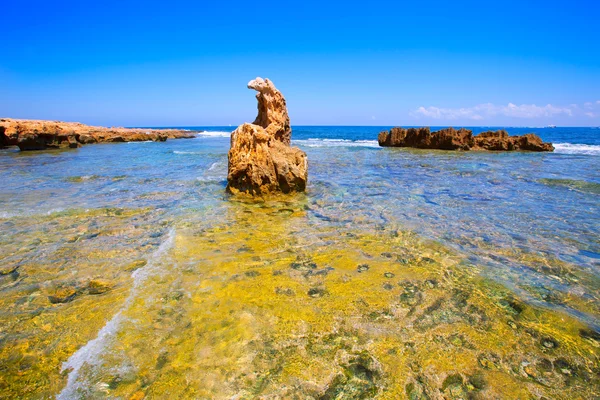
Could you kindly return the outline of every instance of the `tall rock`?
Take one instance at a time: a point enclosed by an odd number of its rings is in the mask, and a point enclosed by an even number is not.
[[[259,195],[271,192],[281,192],[286,193],[305,190],[308,176],[308,166],[306,154],[298,148],[290,147],[291,139],[291,128],[285,100],[283,96],[269,79],[263,79],[259,77],[248,83],[248,88],[257,90],[258,114],[253,124],[245,123],[239,126],[231,135],[231,145],[228,155],[228,180],[227,191],[233,194],[244,193],[254,195]]]

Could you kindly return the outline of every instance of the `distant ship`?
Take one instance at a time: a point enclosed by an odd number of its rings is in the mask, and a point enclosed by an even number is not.
[[[547,128],[556,128],[556,125],[548,125]]]

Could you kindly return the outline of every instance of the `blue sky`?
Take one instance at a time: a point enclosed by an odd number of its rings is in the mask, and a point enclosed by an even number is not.
[[[257,76],[270,77],[286,97],[293,125],[415,125],[600,126],[600,30],[597,26],[600,5],[592,1],[513,1],[345,2],[305,1],[205,2],[123,1],[119,2],[55,1],[21,1],[3,4],[0,38],[0,117],[55,119],[105,125],[150,126],[236,125],[253,119],[256,112],[255,100],[245,83]]]

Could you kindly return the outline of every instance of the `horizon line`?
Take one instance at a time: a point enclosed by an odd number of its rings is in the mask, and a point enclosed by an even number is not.
[[[531,129],[547,129],[570,128],[583,128],[600,129],[600,126],[596,125],[582,126],[561,126],[557,125],[549,126],[527,126],[505,125],[435,125],[431,124],[419,125],[388,124],[374,125],[347,125],[325,124],[318,124],[314,125],[310,124],[300,124],[296,125],[292,124],[291,127],[372,127],[430,127],[477,128],[485,127],[492,128],[508,128]],[[130,126],[122,126],[125,128],[136,128],[140,129],[159,128],[232,128],[236,128],[241,125],[158,125],[136,126],[132,125]],[[118,126],[110,126],[114,128]]]

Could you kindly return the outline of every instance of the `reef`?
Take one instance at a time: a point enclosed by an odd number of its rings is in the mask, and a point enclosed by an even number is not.
[[[597,327],[589,326],[561,311],[525,301],[509,289],[484,276],[482,268],[454,250],[404,229],[391,218],[385,225],[365,224],[363,214],[344,216],[344,223],[314,221],[316,212],[328,212],[301,196],[279,195],[260,202],[242,196],[214,210],[219,222],[190,212],[168,222],[157,207],[75,209],[32,217],[28,215],[0,220],[0,327],[0,398],[251,399],[593,399],[600,393],[600,334]],[[522,263],[532,268],[553,268],[547,273],[584,282],[585,275],[541,254],[519,256]],[[579,301],[572,292],[564,302]]]
[[[532,133],[519,136],[509,136],[505,130],[487,131],[474,136],[471,130],[463,128],[457,130],[451,127],[432,132],[429,127],[413,128],[406,128],[395,127],[389,131],[382,131],[378,137],[379,145],[383,147],[408,147],[426,149],[457,150],[517,151],[553,151],[554,147],[549,143],[543,142],[540,137]]]
[[[227,192],[234,194],[243,193],[253,195],[260,195],[271,192],[299,192],[305,190],[308,174],[308,166],[306,154],[299,149],[290,146],[291,138],[291,128],[285,98],[269,79],[263,79],[259,77],[248,83],[248,88],[257,90],[258,114],[253,124],[245,123],[239,126],[231,135],[231,145],[228,155],[228,179]]]
[[[11,146],[18,146],[21,151],[63,148],[77,148],[84,144],[111,142],[158,141],[164,141],[177,138],[192,138],[196,135],[190,131],[167,129],[140,129],[90,126],[76,122],[47,121],[42,120],[0,119],[0,148]]]

